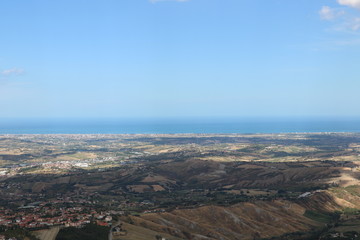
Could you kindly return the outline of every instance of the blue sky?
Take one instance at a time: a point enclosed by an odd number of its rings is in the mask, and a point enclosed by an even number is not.
[[[185,1],[165,0],[54,0],[2,0],[0,6],[0,118],[138,118],[191,117],[360,117],[360,66],[360,0],[304,0],[300,1],[276,0],[192,0]]]

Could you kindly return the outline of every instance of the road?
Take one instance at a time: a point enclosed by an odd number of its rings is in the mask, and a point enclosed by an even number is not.
[[[108,240],[113,240],[113,234],[112,233],[114,228],[118,226],[119,224],[120,226],[120,221],[119,221],[114,224],[112,226],[109,232],[109,235]]]

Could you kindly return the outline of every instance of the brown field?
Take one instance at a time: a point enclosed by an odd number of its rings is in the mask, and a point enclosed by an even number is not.
[[[160,233],[143,227],[130,224],[126,223],[123,223],[123,229],[127,231],[128,233],[127,235],[123,236],[117,236],[112,238],[115,240],[145,240],[156,239],[156,236],[159,235],[169,240],[180,240],[183,238],[178,238],[165,233]]]
[[[33,234],[41,240],[55,240],[58,233],[60,229],[60,227],[53,227],[49,229],[36,231],[32,232]]]

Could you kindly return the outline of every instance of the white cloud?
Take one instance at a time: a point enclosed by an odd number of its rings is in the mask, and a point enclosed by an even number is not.
[[[357,18],[353,18],[351,22],[349,23],[349,27],[354,31],[356,31],[360,29],[360,17],[355,17]]]
[[[345,14],[346,13],[342,10],[335,9],[328,6],[323,6],[319,12],[321,19],[326,20],[332,20],[336,18]]]
[[[14,75],[19,75],[24,73],[24,70],[19,68],[10,68],[12,69],[8,69],[1,71],[1,75],[7,76]]]
[[[319,11],[319,15],[322,20],[331,21],[334,23],[331,29],[337,31],[351,33],[356,33],[360,31],[360,11],[352,11],[348,8],[352,8],[360,10],[360,0],[336,0],[340,7],[336,8],[327,6],[323,6]],[[350,11],[345,11],[347,9]]]
[[[355,8],[360,9],[360,0],[337,0],[337,2],[341,5],[347,6]]]

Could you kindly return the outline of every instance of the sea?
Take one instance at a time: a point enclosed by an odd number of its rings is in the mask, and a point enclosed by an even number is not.
[[[190,133],[199,134],[237,134],[276,133],[295,133],[336,132],[360,132],[360,118],[356,119],[336,119],[282,118],[270,119],[262,118],[244,119],[240,118],[222,119],[202,118],[204,119],[0,119],[0,134],[183,134]]]

